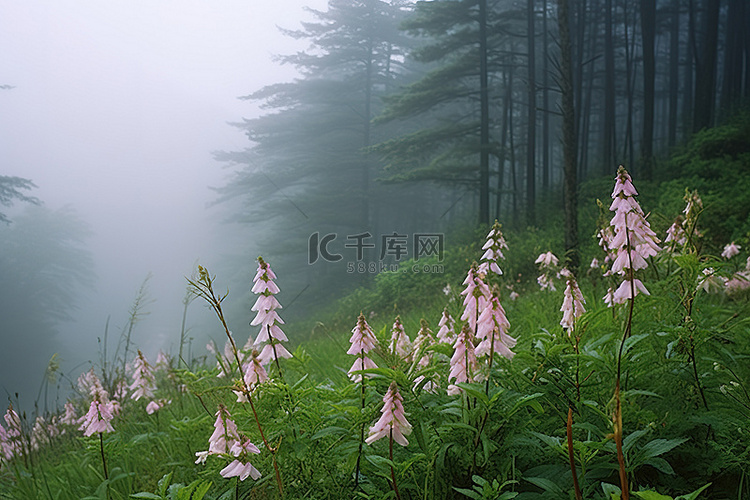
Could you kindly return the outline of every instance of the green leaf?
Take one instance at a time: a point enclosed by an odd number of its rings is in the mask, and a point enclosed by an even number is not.
[[[710,483],[710,482],[696,490],[695,491],[685,495],[681,495],[675,498],[674,500],[695,500],[701,492],[702,492],[709,487],[712,483]]]
[[[147,492],[142,492],[138,493],[132,494],[130,496],[131,498],[152,499],[160,500],[164,498],[164,497],[151,493]]]
[[[664,459],[659,457],[654,457],[644,462],[645,465],[649,465],[666,474],[670,474],[670,475],[674,474],[674,471],[670,464]]]
[[[558,495],[564,495],[562,488],[552,481],[546,478],[540,477],[526,477],[525,480],[541,488],[546,492],[551,493]]]
[[[623,452],[627,453],[634,444],[639,439],[651,431],[648,429],[640,429],[642,430],[637,430],[633,432],[627,436],[623,439]]]
[[[609,496],[610,500],[621,500],[621,489],[614,485],[606,483],[602,483],[601,485],[605,495]]]
[[[671,496],[662,495],[654,491],[634,491],[632,494],[644,500],[673,500]]]
[[[428,450],[424,436],[423,422],[419,421],[412,427],[414,436],[421,450],[425,455],[429,455],[429,450]]]
[[[646,459],[662,455],[689,440],[686,438],[682,438],[680,439],[672,439],[668,440],[664,439],[654,439],[642,447],[639,451],[639,455],[641,455]]]
[[[349,432],[349,430],[341,427],[335,426],[330,426],[322,429],[314,434],[310,439],[314,441],[321,439],[330,435],[336,435],[336,436],[345,434]]]
[[[483,497],[478,493],[475,491],[470,489],[460,488],[454,487],[454,490],[466,496],[475,500],[482,500]]]

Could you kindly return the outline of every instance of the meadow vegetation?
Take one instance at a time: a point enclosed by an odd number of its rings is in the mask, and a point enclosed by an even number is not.
[[[9,408],[0,435],[3,457],[0,467],[0,499],[233,499],[237,498],[560,499],[744,499],[750,496],[750,147],[747,118],[699,134],[662,169],[677,176],[647,183],[632,179],[639,196],[611,195],[613,179],[591,181],[581,187],[582,268],[573,275],[565,272],[559,216],[550,210],[542,227],[500,233],[500,226],[476,229],[445,251],[441,273],[412,273],[413,262],[402,263],[399,271],[380,274],[370,286],[358,289],[307,320],[283,326],[273,271],[261,258],[252,286],[259,300],[248,314],[254,327],[250,338],[234,335],[222,313],[221,279],[202,267],[191,282],[192,290],[214,310],[227,335],[227,346],[215,346],[208,359],[187,360],[163,355],[151,363],[137,351],[124,367],[105,360],[77,381],[78,394],[61,413],[28,417]],[[632,203],[640,204],[660,247],[637,265],[639,248],[633,226],[638,211]],[[603,249],[595,233],[605,227],[618,234],[612,202],[627,203],[620,264],[611,237]],[[586,312],[572,309],[577,300],[570,279],[580,287]],[[393,342],[396,319],[408,338]],[[634,294],[637,285],[620,285],[639,280],[649,292]],[[468,351],[481,349],[474,364]],[[441,321],[445,312],[454,322]]]

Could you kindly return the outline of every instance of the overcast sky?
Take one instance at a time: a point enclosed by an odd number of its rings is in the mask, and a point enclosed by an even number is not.
[[[97,289],[91,292],[97,308],[81,319],[80,332],[65,334],[91,340],[90,351],[96,351],[96,335],[101,335],[107,315],[112,314],[114,328],[123,326],[133,295],[148,272],[153,273],[151,315],[143,325],[153,346],[179,328],[185,280],[197,258],[208,265],[221,254],[223,244],[209,233],[211,223],[221,217],[220,211],[205,208],[215,197],[208,187],[221,185],[229,173],[210,157],[213,150],[239,150],[248,145],[244,135],[226,123],[257,114],[253,104],[236,99],[270,83],[291,80],[295,70],[275,64],[272,57],[306,47],[283,36],[276,27],[299,28],[299,19],[311,19],[302,6],[325,9],[325,0],[0,0],[0,85],[13,85],[13,89],[0,91],[0,174],[29,178],[39,186],[33,193],[52,209],[71,204],[95,231],[89,246],[96,260]]]

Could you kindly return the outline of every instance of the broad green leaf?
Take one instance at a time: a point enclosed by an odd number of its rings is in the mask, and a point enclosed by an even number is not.
[[[602,483],[601,485],[605,495],[609,497],[612,500],[621,500],[621,489],[614,485],[606,483]]]
[[[482,500],[482,495],[481,495],[475,491],[470,489],[460,488],[454,487],[454,490],[466,496],[475,500]]]
[[[674,471],[670,464],[664,459],[659,457],[654,457],[644,462],[645,465],[649,465],[666,474],[674,474]]]
[[[160,500],[164,498],[164,497],[151,493],[147,492],[138,492],[140,493],[131,494],[130,497],[133,498]]]
[[[644,500],[673,500],[671,496],[662,495],[654,491],[634,491],[632,494]]]
[[[709,487],[712,483],[711,484],[710,482],[705,485],[701,487],[697,490],[688,494],[679,496],[674,498],[674,500],[695,500],[701,492],[702,492]]]
[[[639,455],[642,455],[646,459],[659,456],[688,441],[687,437],[679,439],[654,439],[642,447],[639,451]]]

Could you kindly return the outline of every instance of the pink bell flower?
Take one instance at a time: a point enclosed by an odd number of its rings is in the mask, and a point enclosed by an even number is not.
[[[217,418],[214,424],[215,430],[209,438],[209,454],[224,454],[229,452],[235,444],[239,442],[239,433],[237,427],[225,406],[220,405],[216,415]]]
[[[346,354],[358,356],[348,372],[349,377],[353,382],[357,383],[362,380],[362,375],[354,372],[366,369],[378,368],[377,366],[366,354],[376,347],[377,340],[366,320],[363,314],[359,314],[357,324],[352,330],[352,335],[350,338],[351,345]]]
[[[406,334],[402,323],[399,316],[397,316],[393,325],[391,332],[391,341],[389,345],[389,351],[394,355],[396,355],[405,360],[409,359],[412,349],[411,341]]]
[[[612,237],[603,237],[606,241],[608,256],[612,261],[612,265],[609,274],[617,274],[623,276],[624,280],[614,292],[608,291],[605,301],[608,305],[621,304],[632,298],[639,293],[650,294],[641,281],[634,277],[634,272],[647,267],[647,259],[656,255],[662,249],[658,246],[659,240],[651,228],[640,206],[634,197],[637,193],[630,177],[624,167],[620,165],[616,178],[615,186],[612,196],[613,200],[609,210],[615,212],[610,224],[612,229]]]
[[[84,431],[84,436],[90,436],[95,433],[108,433],[114,431],[111,422],[114,416],[115,410],[112,402],[104,402],[94,399],[90,404],[88,412],[79,420],[80,425],[79,430]]]
[[[740,253],[741,246],[734,243],[734,241],[725,246],[720,256],[726,259],[729,259]]]
[[[152,398],[155,387],[155,379],[150,365],[141,351],[139,349],[138,354],[135,360],[135,366],[133,376],[133,382],[129,387],[129,389],[134,391],[131,395],[131,399],[139,400],[142,397]]]
[[[230,450],[229,453],[237,458],[220,471],[220,475],[225,478],[238,477],[241,482],[250,477],[254,480],[260,479],[261,474],[249,461],[249,454],[259,454],[260,450],[246,438],[242,444],[239,441],[234,444]]]
[[[498,275],[503,274],[498,264],[498,260],[505,258],[502,250],[508,248],[502,233],[500,224],[496,220],[487,236],[487,239],[482,248],[484,252],[481,258],[481,262],[478,268],[479,273],[486,275],[491,271]]]
[[[476,338],[482,341],[476,346],[474,354],[478,357],[489,355],[493,352],[499,354],[508,359],[513,359],[514,353],[510,350],[516,345],[517,341],[507,333],[510,327],[503,308],[497,296],[493,294],[489,305],[483,311],[478,320]]]
[[[280,343],[289,341],[280,327],[284,322],[280,317],[276,310],[282,307],[274,296],[280,291],[273,281],[276,277],[270,266],[262,257],[258,257],[258,266],[254,279],[253,293],[260,294],[251,310],[258,312],[250,324],[253,326],[260,325],[260,331],[253,344],[254,349],[263,346],[257,359],[264,365],[279,358],[291,358],[292,354]]]
[[[467,276],[463,283],[466,287],[461,293],[464,297],[463,303],[464,310],[460,319],[468,323],[472,331],[476,331],[476,326],[479,315],[489,302],[491,294],[489,288],[480,275],[475,262],[467,273]]]
[[[569,336],[572,334],[576,319],[585,313],[585,309],[583,305],[585,300],[578,286],[574,275],[567,269],[563,269],[560,274],[567,279],[567,284],[563,293],[564,299],[560,311],[564,313],[560,324],[567,332]]]
[[[477,369],[477,362],[474,345],[474,335],[468,324],[465,324],[463,328],[458,334],[454,347],[455,351],[450,361],[450,370],[448,378],[451,383],[447,389],[448,395],[458,395],[462,390],[454,383],[460,383],[475,382],[474,375]]]
[[[446,307],[442,314],[442,316],[438,324],[439,330],[438,328],[437,338],[438,342],[452,344],[455,342],[456,335],[455,330],[455,321],[449,313]]]
[[[384,405],[381,411],[381,417],[369,430],[369,434],[365,442],[370,444],[379,439],[387,436],[391,436],[395,442],[403,446],[408,446],[408,441],[405,436],[407,436],[411,433],[412,427],[406,418],[403,406],[403,400],[398,390],[398,386],[394,380],[390,385],[383,399]]]

